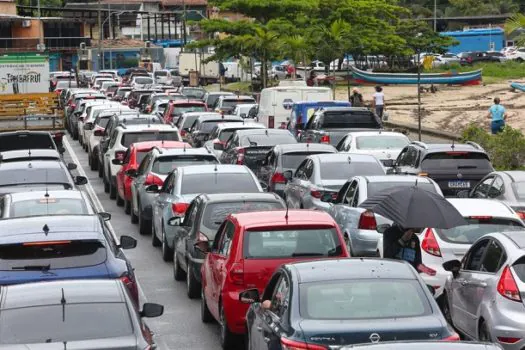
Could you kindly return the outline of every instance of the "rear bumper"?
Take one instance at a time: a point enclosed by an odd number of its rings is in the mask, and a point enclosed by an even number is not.
[[[525,346],[525,306],[521,303],[508,300],[498,295],[496,298],[496,307],[493,307],[487,310],[489,314],[486,318],[488,321],[488,328],[491,333],[492,339],[507,350],[522,350]],[[500,337],[513,338],[520,338],[521,340],[513,344],[510,344],[502,342],[498,339]]]
[[[377,251],[377,245],[379,237],[373,237],[379,235],[376,231],[375,233],[368,230],[360,230],[359,233],[354,236],[350,237],[351,241],[351,247],[353,256],[370,256],[375,257],[377,254],[376,249]]]
[[[222,294],[222,300],[228,328],[232,333],[239,334],[245,334],[247,330],[246,329],[246,314],[248,310],[249,305],[239,302],[239,295],[240,291],[230,291]]]

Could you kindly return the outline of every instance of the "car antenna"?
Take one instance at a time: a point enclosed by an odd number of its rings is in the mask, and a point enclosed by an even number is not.
[[[47,236],[50,230],[47,224],[45,224],[42,229],[46,236]]]
[[[285,201],[286,207],[285,219],[288,223],[288,218],[289,208],[288,203],[289,202]]]
[[[49,200],[48,183],[48,173],[47,168],[45,174],[46,174],[45,195],[44,195],[46,202],[46,215],[49,215]]]
[[[62,295],[61,302],[60,300],[62,307],[62,319],[64,323],[65,321],[65,311],[66,301],[63,287],[61,290]]]
[[[186,142],[184,142],[183,151],[185,154],[186,150]]]
[[[455,147],[455,141],[453,138],[451,148],[453,151]]]

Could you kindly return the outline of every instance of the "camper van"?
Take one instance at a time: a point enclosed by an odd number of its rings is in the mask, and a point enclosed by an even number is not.
[[[332,91],[328,88],[324,87],[298,87],[294,86],[288,87],[279,87],[281,86],[263,89],[260,95],[259,110],[257,115],[259,122],[270,128],[278,127],[283,123],[287,123],[290,115],[290,107],[294,102],[303,101],[333,101]]]

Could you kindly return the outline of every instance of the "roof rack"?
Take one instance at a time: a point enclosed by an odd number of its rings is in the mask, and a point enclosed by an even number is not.
[[[479,144],[472,141],[466,141],[465,144],[471,145],[473,147],[479,150],[484,150]]]
[[[427,145],[425,145],[427,144],[421,141],[412,141],[411,144],[417,145],[425,149],[428,149]]]

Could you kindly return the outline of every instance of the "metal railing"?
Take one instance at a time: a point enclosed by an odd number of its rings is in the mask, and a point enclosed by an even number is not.
[[[85,43],[87,47],[91,46],[91,37],[45,37],[44,42],[47,50],[53,51],[67,49],[75,49],[80,47],[80,43]],[[32,50],[32,51],[36,50],[39,43],[39,38],[0,38],[0,52],[11,52]]]

